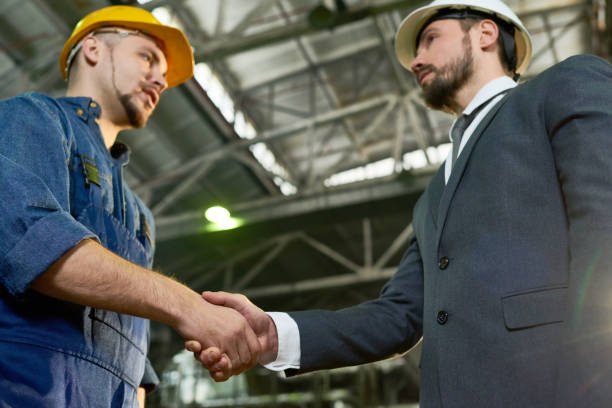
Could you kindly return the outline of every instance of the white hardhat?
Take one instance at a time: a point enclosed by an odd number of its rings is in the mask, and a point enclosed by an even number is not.
[[[460,1],[444,0],[436,0],[429,4],[415,10],[402,21],[396,33],[395,46],[396,55],[402,66],[408,69],[415,56],[418,38],[425,25],[435,16],[444,10],[468,10],[483,14],[491,15],[504,22],[508,23],[515,28],[514,35],[516,58],[516,74],[523,74],[528,67],[532,54],[532,44],[530,35],[518,17],[506,4],[498,0],[464,0]]]

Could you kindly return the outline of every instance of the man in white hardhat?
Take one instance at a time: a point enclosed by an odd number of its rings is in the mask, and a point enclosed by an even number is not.
[[[488,18],[494,20],[501,32],[497,40],[502,42],[499,50],[502,54],[502,63],[508,63],[507,70],[512,74],[524,74],[531,60],[532,54],[532,46],[530,34],[516,14],[505,4],[500,1],[469,0],[461,2],[442,0],[438,0],[416,10],[403,20],[396,34],[395,48],[397,57],[402,66],[410,70],[410,64],[414,60],[422,32],[428,25],[437,20],[448,19],[455,19],[459,20]]]
[[[142,401],[142,388],[156,382],[147,360],[150,318],[171,326],[182,338],[218,346],[236,366],[245,367],[254,364],[260,347],[253,331],[240,313],[205,302],[199,294],[173,279],[152,270],[155,234],[152,213],[127,185],[122,175],[129,156],[128,148],[116,140],[120,131],[145,125],[167,87],[177,86],[193,76],[193,55],[188,40],[180,30],[163,24],[146,10],[128,6],[109,6],[92,12],[79,21],[63,47],[59,60],[60,72],[68,82],[67,97],[55,98],[38,93],[27,93],[0,102],[0,322],[0,407],[91,407],[132,408]]]
[[[517,80],[525,71],[531,59],[532,51],[531,37],[521,21],[508,6],[500,1],[489,1],[469,0],[462,2],[439,0],[414,11],[401,23],[396,35],[395,49],[398,60],[405,68],[414,72],[423,90],[425,101],[433,108],[460,114],[456,109],[455,92],[471,81],[475,67],[472,44],[465,35],[478,22],[483,20],[492,21],[495,25],[495,44],[489,44],[484,55],[489,58],[477,61],[480,72],[485,72],[489,78],[506,76]],[[461,55],[444,66],[435,67],[432,60],[423,65],[417,57],[417,51],[429,50],[429,44],[421,44],[421,40],[430,41],[435,38],[437,31],[433,26],[437,21],[456,20],[462,29],[458,34],[465,41],[453,50],[448,49],[441,53],[437,51],[439,59],[458,51]],[[421,84],[424,74],[439,73],[431,83]],[[484,81],[480,80],[475,84],[470,84],[472,89]],[[487,63],[486,67],[481,66],[482,62]],[[447,72],[443,70],[455,70]]]
[[[369,362],[407,351],[423,336],[420,407],[609,407],[612,400],[612,270],[606,257],[612,250],[612,68],[608,62],[592,56],[575,56],[564,61],[518,87],[513,78],[525,72],[531,57],[531,38],[521,21],[502,1],[438,0],[411,13],[399,26],[396,41],[397,56],[404,67],[413,71],[429,106],[458,115],[450,133],[454,150],[417,202],[413,212],[414,236],[395,275],[386,285],[378,299],[338,311],[309,311],[267,315],[239,294],[208,293],[203,296],[211,302],[233,307],[242,312],[266,345],[260,361],[291,374]],[[214,350],[200,358],[220,380],[230,373]]]

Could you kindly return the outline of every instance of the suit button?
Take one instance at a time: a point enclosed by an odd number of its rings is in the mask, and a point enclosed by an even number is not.
[[[449,315],[448,314],[446,311],[439,311],[437,315],[437,320],[438,324],[443,325],[447,323]]]
[[[449,264],[449,258],[445,256],[441,258],[440,257],[439,264],[439,269],[443,270],[447,268]]]

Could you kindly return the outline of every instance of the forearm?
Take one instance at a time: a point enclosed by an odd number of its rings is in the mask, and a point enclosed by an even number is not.
[[[313,310],[289,313],[291,317],[295,320],[299,329],[300,341],[300,372],[333,368],[370,362],[388,357],[395,354],[404,352],[418,342],[422,334],[423,298],[423,270],[421,257],[417,241],[413,239],[401,261],[397,272],[384,287],[379,298],[359,305],[336,311]]]
[[[198,302],[202,303],[200,296],[192,290],[168,277],[153,271],[138,266],[114,254],[93,240],[84,240],[52,265],[49,269],[36,279],[31,286],[35,290],[45,295],[70,302],[156,320],[175,328],[179,325],[181,314],[190,309],[190,303]]]
[[[139,387],[137,392],[138,406],[140,408],[144,408],[145,406],[146,396],[146,392],[144,388],[140,387]]]
[[[259,350],[257,338],[243,317],[234,310],[210,304],[202,299],[200,295],[176,281],[159,273],[140,267],[112,253],[93,240],[84,240],[63,256],[32,283],[32,289],[49,296],[70,302],[137,316],[161,322],[175,329],[184,340],[196,340],[204,347],[218,347],[229,356],[236,374],[256,363]]]

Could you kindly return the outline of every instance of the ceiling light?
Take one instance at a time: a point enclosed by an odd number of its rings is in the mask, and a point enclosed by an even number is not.
[[[204,228],[208,231],[218,231],[231,229],[236,228],[243,224],[242,220],[231,217],[229,211],[223,207],[219,206],[214,206],[207,209],[204,214],[206,219],[211,223]]]
[[[219,206],[215,206],[208,208],[205,212],[205,216],[207,220],[213,223],[217,223],[218,224],[226,222],[231,218],[229,211],[223,207]]]

